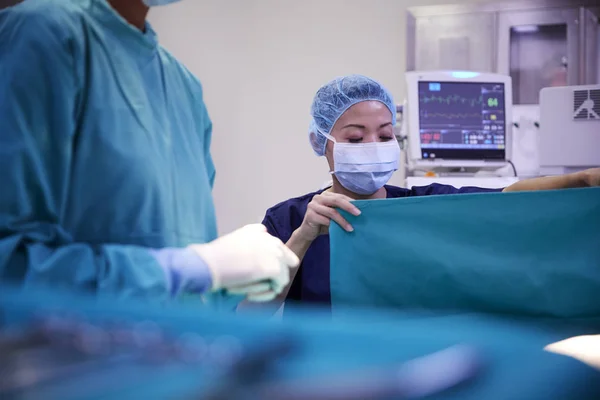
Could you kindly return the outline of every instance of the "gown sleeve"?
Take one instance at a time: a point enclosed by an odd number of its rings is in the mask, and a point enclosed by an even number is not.
[[[75,60],[83,38],[69,32],[76,22],[69,20],[64,14],[35,12],[23,5],[0,12],[0,278],[0,282],[17,282],[25,285],[42,284],[79,290],[91,290],[99,294],[161,298],[171,292],[169,276],[156,257],[144,247],[114,243],[92,244],[75,241],[60,222],[67,209],[67,194],[75,189],[69,187],[70,167],[77,138],[78,110],[81,87]]]

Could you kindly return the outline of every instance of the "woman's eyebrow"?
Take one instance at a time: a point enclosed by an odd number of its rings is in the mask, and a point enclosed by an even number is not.
[[[341,129],[351,128],[366,129],[366,126],[358,124],[350,124],[343,126]],[[383,124],[382,123],[379,127],[379,128],[383,128],[392,125],[392,122],[388,122]]]
[[[342,129],[351,128],[366,129],[366,126],[358,124],[349,124],[342,127]]]

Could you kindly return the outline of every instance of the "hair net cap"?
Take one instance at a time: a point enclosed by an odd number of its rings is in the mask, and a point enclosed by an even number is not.
[[[372,79],[362,75],[350,75],[335,79],[320,88],[317,92],[313,101],[311,109],[312,119],[309,130],[309,140],[315,153],[320,156],[324,155],[327,141],[326,135],[330,134],[333,127],[342,114],[352,106],[362,101],[378,101],[386,105],[392,115],[392,124],[396,124],[396,108],[391,94],[383,85]]]

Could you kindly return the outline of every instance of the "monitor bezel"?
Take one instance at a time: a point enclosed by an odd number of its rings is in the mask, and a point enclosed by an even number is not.
[[[433,161],[423,159],[422,155],[419,128],[419,82],[447,82],[458,83],[462,82],[479,83],[493,83],[504,84],[505,92],[505,125],[506,129],[505,136],[505,159],[481,159],[481,161],[498,162],[506,162],[512,159],[512,145],[513,141],[512,130],[513,123],[512,116],[512,80],[510,76],[498,74],[461,71],[414,71],[406,73],[407,97],[405,116],[407,124],[408,150],[409,159],[413,162],[422,161]],[[451,159],[435,158],[436,164],[441,165],[446,161],[453,166],[462,161],[466,164],[472,163],[474,159]]]

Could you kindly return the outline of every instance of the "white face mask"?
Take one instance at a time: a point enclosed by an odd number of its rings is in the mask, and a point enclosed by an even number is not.
[[[166,5],[172,3],[179,1],[181,0],[143,0],[146,6],[150,7]]]
[[[334,171],[330,172],[334,174],[342,186],[355,193],[363,195],[369,195],[374,193],[386,184],[399,166],[400,147],[398,143],[395,139],[388,142],[356,143],[337,143],[333,137],[328,136],[328,139],[334,142],[333,158],[334,160]]]

